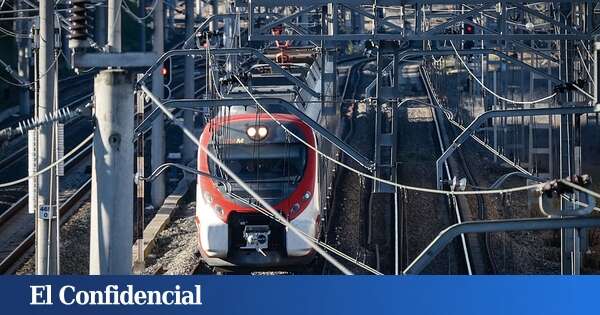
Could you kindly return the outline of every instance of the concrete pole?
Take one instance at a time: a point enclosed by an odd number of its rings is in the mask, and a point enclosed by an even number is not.
[[[101,71],[95,78],[94,87],[96,97],[95,110],[96,127],[93,140],[91,209],[90,232],[90,264],[89,272],[93,275],[101,275],[130,274],[132,269],[133,219],[133,165],[134,147],[132,143],[134,116],[133,83],[131,78],[124,69],[110,69]]]
[[[108,0],[108,31],[107,42],[108,48],[110,52],[121,52],[121,11],[119,7],[121,4],[121,0]]]
[[[18,56],[17,57],[17,73],[19,77],[27,81],[30,81],[30,66],[31,51],[30,40],[29,38],[17,37],[16,40]],[[21,115],[28,116],[31,114],[31,100],[29,88],[28,86],[20,88],[19,104]],[[17,19],[15,22],[15,29],[17,34],[29,34],[29,21],[25,19]],[[23,1],[19,0],[17,3],[17,9],[20,10],[25,8]],[[24,18],[25,16],[24,12],[20,11],[18,14],[18,18]]]
[[[41,0],[39,8],[40,21],[39,42],[39,101],[37,111],[38,119],[42,119],[53,110],[55,73],[56,69],[54,51],[55,47],[54,36],[54,0]],[[51,209],[48,216],[43,215],[40,210],[49,208],[39,206],[36,215],[36,275],[58,274],[56,242],[56,222],[52,219],[53,215]],[[43,169],[52,163],[52,125],[45,125],[38,129],[38,169]],[[50,205],[54,195],[53,190],[56,186],[50,171],[39,175],[38,184],[38,199],[39,205]]]
[[[186,99],[190,99],[194,98],[195,91],[194,72],[194,58],[188,55],[185,59],[185,69],[184,96]],[[194,25],[194,0],[185,0],[185,14],[186,38],[190,37],[193,33]],[[195,153],[195,146],[192,141],[183,135],[183,141],[182,160],[186,163],[194,159]],[[192,131],[193,128],[194,112],[187,110],[189,111],[184,111],[184,126]]]
[[[151,140],[151,169],[154,170],[165,162],[165,141],[164,118],[161,113],[158,118],[154,120],[152,125]],[[158,55],[162,55],[164,51],[164,17],[163,2],[158,0],[154,13],[153,51]],[[151,183],[151,203],[156,208],[160,207],[164,200],[166,192],[165,185],[165,178],[162,174]],[[162,98],[164,93],[163,78],[161,71],[161,67],[158,67],[156,71],[152,74],[152,91],[158,98]]]

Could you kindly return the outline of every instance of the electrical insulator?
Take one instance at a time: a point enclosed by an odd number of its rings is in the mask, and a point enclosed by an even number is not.
[[[89,5],[89,0],[70,0],[70,15],[69,19],[70,25],[69,44],[69,48],[81,48],[89,46],[88,39],[89,36],[88,31],[87,10],[86,5]]]

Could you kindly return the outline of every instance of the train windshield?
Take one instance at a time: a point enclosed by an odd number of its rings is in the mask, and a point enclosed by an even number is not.
[[[255,182],[267,183],[288,182],[294,184],[300,181],[306,165],[307,157],[307,150],[305,146],[299,143],[273,143],[269,144],[254,145],[240,144],[225,145],[216,150],[214,146],[210,148],[212,152],[217,154],[222,161],[238,176],[243,180],[250,183]],[[226,174],[213,162],[209,160],[210,171],[214,175],[227,178]]]

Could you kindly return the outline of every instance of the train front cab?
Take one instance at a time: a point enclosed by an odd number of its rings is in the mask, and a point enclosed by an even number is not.
[[[216,192],[210,187],[215,183],[210,179],[199,175],[197,187],[196,223],[198,230],[198,246],[203,259],[209,266],[231,268],[251,268],[256,269],[308,264],[315,256],[311,246],[293,232],[274,220],[255,210],[229,204],[232,209],[224,219],[223,215],[224,211],[221,205],[216,206],[214,200],[207,196]],[[318,238],[320,230],[320,193],[318,175],[318,160],[315,152],[298,143],[307,155],[302,177],[294,191],[284,200],[272,204],[280,213],[289,218],[292,225],[309,236]],[[289,115],[282,115],[278,117],[286,122],[286,126],[295,128],[295,132],[302,134],[309,143],[315,146],[316,140],[314,134],[310,128]],[[200,152],[198,163],[201,171],[210,171],[206,155]],[[268,125],[269,129],[283,137],[286,132],[274,124]],[[238,124],[242,130],[251,127],[254,117],[246,123],[241,118]],[[211,136],[204,132],[200,139],[201,143],[207,144]],[[261,196],[271,197],[268,189],[259,190]],[[298,206],[302,210],[296,215],[289,215]],[[244,193],[239,191],[239,196]],[[232,124],[236,124],[235,118]]]

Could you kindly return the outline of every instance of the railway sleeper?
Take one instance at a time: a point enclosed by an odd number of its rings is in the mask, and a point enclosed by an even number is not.
[[[378,192],[371,192],[369,200],[367,230],[367,246],[374,251],[377,259],[377,269],[381,272],[387,274],[393,273],[394,269],[393,242],[393,224],[394,220],[393,216],[394,198],[394,193]]]

